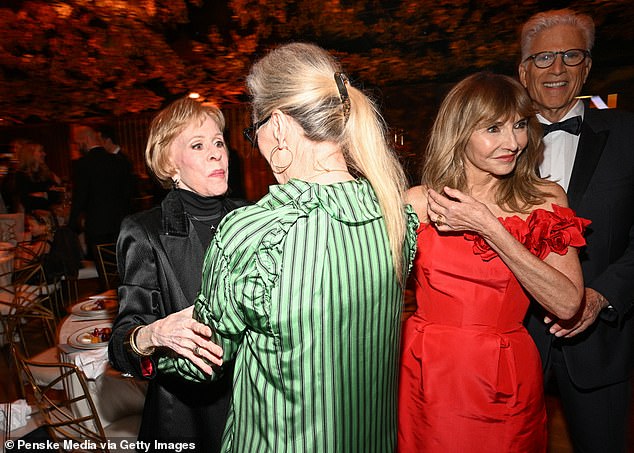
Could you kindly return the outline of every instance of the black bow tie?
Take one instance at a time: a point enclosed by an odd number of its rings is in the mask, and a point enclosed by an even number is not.
[[[543,135],[545,136],[551,132],[558,130],[562,130],[571,134],[575,135],[579,135],[581,131],[582,120],[581,116],[576,116],[566,120],[562,122],[557,122],[550,124],[542,124],[543,128]]]

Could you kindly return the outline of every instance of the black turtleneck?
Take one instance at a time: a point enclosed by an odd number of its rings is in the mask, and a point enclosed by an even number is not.
[[[178,193],[183,204],[184,209],[187,216],[191,221],[205,250],[209,245],[214,232],[219,222],[226,213],[226,209],[224,205],[225,196],[205,197],[188,190],[178,189]]]

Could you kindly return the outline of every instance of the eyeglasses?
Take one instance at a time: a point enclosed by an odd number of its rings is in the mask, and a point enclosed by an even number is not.
[[[255,147],[257,143],[257,132],[259,128],[263,126],[267,122],[268,122],[271,117],[270,115],[265,118],[244,129],[243,132],[244,137]]]
[[[572,67],[580,65],[586,58],[591,56],[589,51],[581,49],[570,49],[565,51],[549,51],[541,52],[528,56],[524,61],[531,59],[537,68],[548,68],[555,62],[557,55],[562,55],[562,62],[567,66]]]

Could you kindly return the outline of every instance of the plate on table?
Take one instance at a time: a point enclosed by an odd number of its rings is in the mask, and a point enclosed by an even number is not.
[[[118,299],[102,297],[103,298],[91,299],[77,303],[71,307],[71,314],[86,317],[102,317],[114,314],[117,310],[118,306]]]
[[[117,290],[115,289],[111,289],[97,295],[90,296],[87,298],[93,300],[102,299],[117,299]]]
[[[86,327],[85,327],[71,334],[68,338],[68,344],[76,348],[83,349],[95,349],[107,346],[112,332],[112,322],[106,322]]]

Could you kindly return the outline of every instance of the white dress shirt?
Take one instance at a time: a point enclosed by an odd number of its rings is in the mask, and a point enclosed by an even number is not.
[[[560,130],[551,132],[542,139],[545,146],[543,159],[539,167],[541,176],[552,181],[559,183],[564,189],[567,192],[574,163],[579,142],[579,135],[574,135],[564,131]],[[581,116],[583,120],[584,110],[584,103],[579,99],[576,104],[572,107],[560,121],[566,120],[575,116]],[[541,115],[536,114],[538,121],[545,124],[552,124],[547,120]]]

